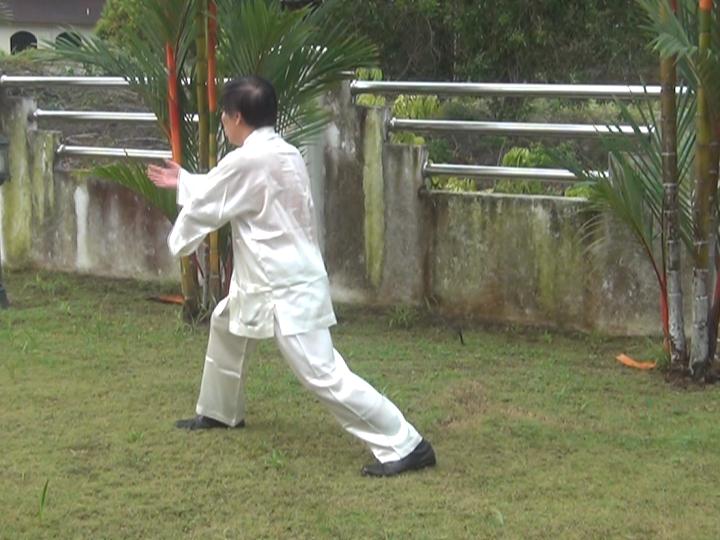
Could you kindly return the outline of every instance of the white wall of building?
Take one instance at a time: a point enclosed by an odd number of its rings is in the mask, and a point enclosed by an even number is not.
[[[54,42],[59,35],[68,30],[65,28],[56,26],[35,24],[18,24],[14,25],[0,25],[0,51],[10,55],[11,49],[10,45],[11,38],[16,32],[25,31],[31,33],[37,38],[38,46],[41,48],[45,46],[45,42],[50,41]],[[91,34],[92,28],[73,27],[73,31],[82,34]]]

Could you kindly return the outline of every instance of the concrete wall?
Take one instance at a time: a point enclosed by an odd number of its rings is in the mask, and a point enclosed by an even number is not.
[[[3,132],[10,138],[10,180],[0,190],[0,248],[4,265],[11,269],[31,265],[43,268],[83,272],[116,277],[137,277],[147,279],[177,279],[179,275],[178,265],[168,253],[166,238],[170,228],[169,221],[135,194],[119,186],[92,178],[85,174],[57,168],[54,156],[59,137],[58,133],[38,130],[27,121],[28,112],[35,108],[32,100],[21,98],[3,98]]]
[[[626,335],[660,333],[659,293],[652,269],[627,231],[608,217],[602,220],[604,243],[582,236],[583,226],[591,217],[586,200],[573,198],[517,196],[480,193],[430,193],[423,191],[422,165],[426,157],[424,148],[388,144],[385,130],[386,110],[352,106],[349,94],[343,89],[331,103],[335,118],[325,142],[326,172],[325,206],[326,260],[336,299],[381,304],[434,305],[439,312],[449,316],[471,317],[492,322],[527,324]]]
[[[427,154],[424,148],[386,143],[386,109],[354,107],[347,86],[327,100],[334,117],[318,146],[307,151],[324,239],[323,249],[335,300],[371,304],[433,305],[443,315],[471,317],[494,322],[528,324],[620,334],[643,334],[660,332],[657,286],[651,269],[626,231],[607,218],[603,223],[607,242],[596,244],[578,234],[591,215],[584,199],[426,192],[421,170]],[[59,169],[53,158],[58,134],[38,130],[26,120],[35,103],[25,98],[3,99],[3,130],[11,139],[11,181],[0,189],[0,250],[7,267],[18,268],[28,265],[105,275],[178,280],[178,265],[169,255],[164,241],[171,224],[126,189]]]
[[[432,197],[432,234],[429,273],[429,292],[442,311],[449,314],[469,316],[487,321],[529,324],[619,334],[639,334],[654,333],[660,330],[658,294],[651,267],[627,234],[610,219],[603,221],[606,241],[598,243],[582,234],[584,225],[591,216],[584,199],[490,194],[436,193]]]

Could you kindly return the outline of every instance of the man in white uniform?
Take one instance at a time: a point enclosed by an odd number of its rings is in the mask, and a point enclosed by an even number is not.
[[[334,349],[328,328],[336,322],[330,298],[328,278],[319,248],[307,170],[301,154],[273,131],[277,115],[277,98],[273,86],[262,78],[251,76],[237,79],[225,85],[222,98],[222,122],[226,138],[237,147],[206,175],[190,174],[171,161],[163,167],[149,166],[147,175],[160,188],[176,188],[182,209],[167,240],[171,251],[176,256],[188,255],[196,250],[207,235],[229,222],[232,228],[234,269],[228,295],[213,312],[202,381],[196,409],[197,416],[176,422],[178,427],[193,430],[244,426],[244,367],[258,339],[274,337],[282,355],[301,383],[323,401],[345,430],[367,443],[377,461],[362,468],[363,475],[388,476],[435,465],[435,455],[430,443],[423,439],[392,402],[348,369],[341,355]]]

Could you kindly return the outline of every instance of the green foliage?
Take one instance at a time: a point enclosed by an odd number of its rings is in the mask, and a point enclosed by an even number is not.
[[[416,307],[404,305],[398,305],[391,309],[388,319],[388,328],[397,328],[408,329],[415,325],[420,320],[421,314]]]
[[[454,159],[454,154],[449,142],[446,139],[434,137],[427,140],[426,144],[430,160],[437,163],[451,163]]]
[[[47,496],[49,484],[49,479],[46,479],[40,498],[38,514],[38,519],[42,520],[43,513],[46,505],[47,500]]]
[[[107,0],[105,4],[100,18],[96,26],[95,31],[98,36],[115,44],[120,45],[127,39],[137,39],[141,32],[143,13],[144,0]]]
[[[362,94],[357,97],[355,102],[357,105],[369,107],[380,107],[385,106],[386,100],[383,95],[367,94]],[[383,79],[383,74],[381,69],[377,68],[360,68],[356,70],[356,77],[358,80],[379,81]]]
[[[567,197],[575,197],[589,199],[593,196],[594,182],[579,182],[567,188],[563,194]]]
[[[642,33],[637,31],[642,10],[636,3],[625,0],[605,0],[601,2],[568,2],[564,0],[545,0],[541,2],[472,2],[465,0],[433,0],[411,1],[364,0],[360,2],[341,2],[334,6],[336,18],[345,20],[371,38],[379,47],[383,70],[390,80],[479,80],[568,82],[572,80],[618,82],[637,75],[639,66],[646,73],[655,74],[657,61],[647,50]]]
[[[218,5],[219,34],[218,49],[225,51],[218,66],[220,73],[230,77],[240,74],[258,74],[273,82],[277,90],[279,106],[277,128],[291,142],[299,146],[306,143],[323,129],[329,120],[329,112],[318,105],[318,98],[346,78],[345,72],[361,67],[370,68],[376,65],[376,49],[371,43],[352,30],[346,22],[334,19],[330,10],[337,2],[331,0],[313,11],[308,8],[291,11],[283,10],[279,1],[251,0],[240,2],[233,0],[219,0]]]
[[[175,191],[157,189],[147,177],[144,167],[136,163],[124,162],[115,164],[100,166],[94,169],[92,173],[99,178],[120,184],[140,195],[157,208],[173,223],[178,213]]]
[[[394,101],[392,109],[392,113],[394,117],[408,119],[431,119],[437,116],[439,109],[439,99],[435,96],[413,96],[399,95]],[[391,133],[390,138],[391,142],[397,144],[424,145],[427,141],[424,137],[405,131]]]
[[[634,115],[624,105],[620,104],[624,116],[623,123],[630,125],[635,133],[636,137],[603,137],[602,141],[606,151],[611,155],[609,174],[603,174],[598,178],[589,174],[589,168],[580,162],[569,160],[566,164],[583,182],[589,200],[597,212],[597,218],[590,220],[585,227],[584,235],[594,240],[590,245],[604,240],[606,231],[602,219],[603,212],[614,216],[629,229],[652,265],[660,282],[664,263],[663,246],[656,241],[664,226],[662,171],[662,129],[660,119],[650,103],[638,108],[641,121],[636,121]],[[678,198],[679,210],[678,217],[680,237],[688,250],[692,251],[691,198],[695,135],[694,119],[696,112],[695,95],[691,92],[678,96],[677,147],[679,193]],[[652,127],[650,136],[641,134],[644,126]]]
[[[494,118],[490,105],[490,100],[473,98],[461,97],[444,100],[439,109],[438,116],[450,120],[462,120],[473,121],[486,120],[490,118]]]
[[[279,101],[277,129],[293,144],[302,146],[323,129],[329,119],[329,113],[320,107],[318,98],[344,78],[346,71],[375,65],[376,52],[373,45],[330,16],[331,0],[313,12],[308,8],[285,11],[278,0],[218,0],[218,78],[248,74],[264,76],[274,83]],[[144,0],[142,4],[142,16],[135,21],[138,29],[115,41],[96,36],[82,37],[80,44],[67,41],[55,45],[56,56],[101,68],[105,73],[123,76],[140,96],[147,107],[156,114],[161,129],[169,137],[168,93],[164,46],[171,43],[176,53],[178,78],[187,78],[194,83],[195,69],[195,38],[199,31],[194,16],[198,0]],[[179,97],[184,166],[193,171],[198,170],[198,126],[192,119],[198,110],[195,89],[191,85],[180,85]],[[154,204],[162,204],[161,208],[171,219],[173,215],[161,196],[150,196],[153,190],[141,182],[132,167],[118,167],[112,171],[119,174],[118,181],[132,184]],[[131,9],[131,5],[120,3],[109,9]],[[108,177],[106,169],[100,173]]]
[[[501,162],[502,166],[513,167],[541,168],[548,167],[552,164],[552,158],[541,144],[535,144],[528,148],[524,147],[514,147],[507,151]]]
[[[535,144],[529,147],[513,147],[504,155],[501,162],[502,166],[510,167],[533,168],[549,168],[553,165],[553,160],[551,156],[541,144]],[[542,182],[537,180],[523,179],[499,180],[494,188],[494,192],[501,193],[528,194],[543,194],[547,192],[547,186]]]
[[[430,181],[431,189],[455,192],[470,192],[477,191],[477,185],[476,181],[470,178],[465,178],[450,176],[452,177],[432,177]]]
[[[399,95],[395,100],[393,104],[392,112],[395,117],[410,119],[431,119],[437,116],[439,109],[439,99],[435,96],[431,95],[427,96],[413,96]]]

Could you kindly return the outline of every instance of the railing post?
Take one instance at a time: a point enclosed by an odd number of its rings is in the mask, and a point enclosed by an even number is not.
[[[32,241],[32,187],[29,142],[30,124],[28,120],[29,114],[35,107],[34,101],[26,98],[10,98],[3,95],[2,104],[2,122],[3,130],[9,140],[9,165],[10,179],[3,185],[1,201],[2,207],[1,212],[0,232],[4,249],[4,261],[7,267],[21,267],[29,264]]]

